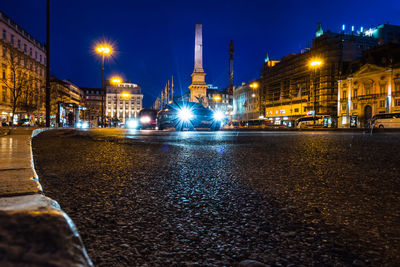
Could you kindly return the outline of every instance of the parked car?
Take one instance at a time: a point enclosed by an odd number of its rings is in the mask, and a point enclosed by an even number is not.
[[[158,112],[157,117],[157,126],[159,130],[170,128],[177,130],[191,130],[198,129],[219,130],[221,124],[224,119],[224,114],[219,111],[214,111],[209,108],[205,108],[200,103],[194,102],[179,101],[166,105],[165,108]]]

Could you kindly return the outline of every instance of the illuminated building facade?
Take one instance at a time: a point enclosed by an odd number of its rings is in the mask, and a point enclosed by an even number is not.
[[[248,83],[244,83],[243,82],[241,86],[237,86],[233,88],[233,115],[232,119],[235,121],[244,122],[255,120],[259,120],[260,116],[259,101],[260,97],[259,96],[259,90],[260,80],[256,80]]]
[[[101,118],[102,112],[101,108],[102,102],[102,95],[104,94],[104,90],[100,88],[96,88],[82,87],[81,88],[84,94],[84,105],[87,109],[86,114],[87,114],[85,119],[89,121],[91,127],[96,127],[100,125],[101,125]]]
[[[367,33],[361,29],[357,33],[352,26],[352,32],[346,32],[344,27],[341,33],[324,32],[320,23],[317,28],[316,36],[313,40],[311,48],[304,50],[297,54],[290,54],[282,58],[279,63],[271,64],[267,57],[262,70],[260,97],[260,108],[263,112],[265,117],[275,121],[280,121],[284,124],[290,122],[293,126],[295,120],[302,116],[315,114],[337,116],[337,110],[338,80],[341,76],[343,71],[352,61],[361,56],[363,50],[372,48],[380,43],[391,42],[393,38],[380,38],[376,36],[397,36],[400,31],[400,27],[386,24],[377,27]],[[322,64],[310,66],[316,59]]]
[[[21,93],[21,97],[17,98],[17,106],[16,113],[19,115],[14,115],[14,122],[17,122],[17,117],[33,119],[37,124],[44,120],[44,107],[45,97],[44,93],[46,60],[45,56],[46,52],[45,46],[38,41],[8,17],[4,13],[0,12],[0,113],[0,122],[11,122],[12,103],[14,99],[15,91],[16,86],[13,86],[13,75],[17,84],[25,84],[20,87]]]
[[[338,80],[338,107],[337,112],[339,127],[343,128],[356,127],[369,127],[372,117],[376,114],[385,113],[400,112],[400,44],[392,44],[381,45],[374,48],[363,52],[363,56],[352,63],[347,70],[344,79]]]
[[[208,106],[213,110],[218,110],[223,111],[226,115],[230,115],[229,114],[232,110],[231,102],[232,96],[229,95],[228,88],[225,90],[220,91],[217,87],[210,85],[209,84],[206,93],[207,91]]]
[[[61,127],[70,124],[68,116],[71,112],[73,116],[73,125],[80,120],[86,120],[85,116],[84,97],[84,93],[78,86],[74,85],[71,81],[67,80],[61,80],[51,75],[50,81],[51,91],[51,100],[50,104],[51,110],[51,114],[56,114],[56,125]]]
[[[108,81],[106,83],[106,116],[108,120],[117,121],[124,123],[131,118],[136,118],[142,108],[143,95],[141,92],[141,87],[136,84],[128,82],[113,84]]]

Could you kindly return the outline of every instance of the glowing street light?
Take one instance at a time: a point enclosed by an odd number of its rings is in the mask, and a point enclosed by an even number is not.
[[[254,89],[256,89],[260,86],[259,85],[257,82],[254,82],[250,84],[250,87]]]
[[[320,67],[323,63],[323,61],[321,59],[317,58],[313,58],[313,60],[312,58],[309,64],[311,66],[309,67],[316,68]]]
[[[119,77],[116,76],[111,78],[111,83],[115,85],[117,85],[121,83],[122,81],[123,80]]]
[[[100,44],[95,47],[95,52],[101,55],[102,59],[102,87],[103,91],[101,96],[102,100],[101,107],[101,124],[103,128],[104,126],[104,96],[105,92],[104,83],[104,60],[105,56],[107,56],[111,55],[112,51],[112,49],[111,45],[104,43],[102,44]]]
[[[121,95],[122,98],[126,99],[130,97],[130,93],[126,92],[123,92]]]
[[[315,123],[316,110],[317,112],[316,105],[316,96],[317,90],[315,82],[316,70],[316,69],[320,68],[323,64],[323,61],[319,58],[312,58],[310,62],[309,61],[309,65],[314,71],[314,99],[313,103],[314,115],[314,125],[316,122]]]
[[[221,101],[221,96],[220,95],[216,95],[213,97],[214,101],[218,102]]]

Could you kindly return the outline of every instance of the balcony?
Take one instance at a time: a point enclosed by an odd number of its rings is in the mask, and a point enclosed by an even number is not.
[[[356,98],[359,100],[363,100],[376,99],[380,97],[382,95],[378,94],[367,94],[365,95],[360,95]]]

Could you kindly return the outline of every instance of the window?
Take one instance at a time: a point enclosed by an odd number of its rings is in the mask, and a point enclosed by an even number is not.
[[[342,98],[345,99],[347,98],[347,91],[345,90],[343,90],[343,94]]]
[[[353,92],[353,98],[357,98],[358,94],[358,89],[354,89]]]
[[[400,99],[395,99],[395,106],[400,106]]]
[[[11,37],[10,41],[13,46],[14,44],[14,35],[11,35]]]
[[[3,86],[2,95],[2,101],[5,102],[7,101],[7,87]]]
[[[379,102],[379,106],[380,108],[384,108],[385,106],[385,100],[380,100]]]
[[[7,30],[3,29],[3,40],[6,40],[6,31]]]
[[[21,47],[21,40],[18,40],[17,43],[18,48],[20,49]]]
[[[29,53],[31,57],[32,55],[32,48],[30,48],[30,53]]]
[[[346,104],[343,104],[342,107],[342,111],[345,111],[346,109]]]
[[[298,113],[299,111],[298,107],[297,109],[296,107],[294,110],[295,113]]]
[[[379,84],[380,88],[380,93],[381,95],[385,94],[385,84]]]
[[[37,51],[35,51],[35,59],[37,59],[38,53],[37,55]]]
[[[27,53],[27,46],[28,45],[24,44],[24,52]]]
[[[40,55],[39,58],[40,58],[40,62],[42,62],[42,55]]]
[[[353,109],[357,109],[357,103],[353,103]]]
[[[7,65],[3,64],[2,65],[2,78],[5,79],[6,79],[6,73]]]

